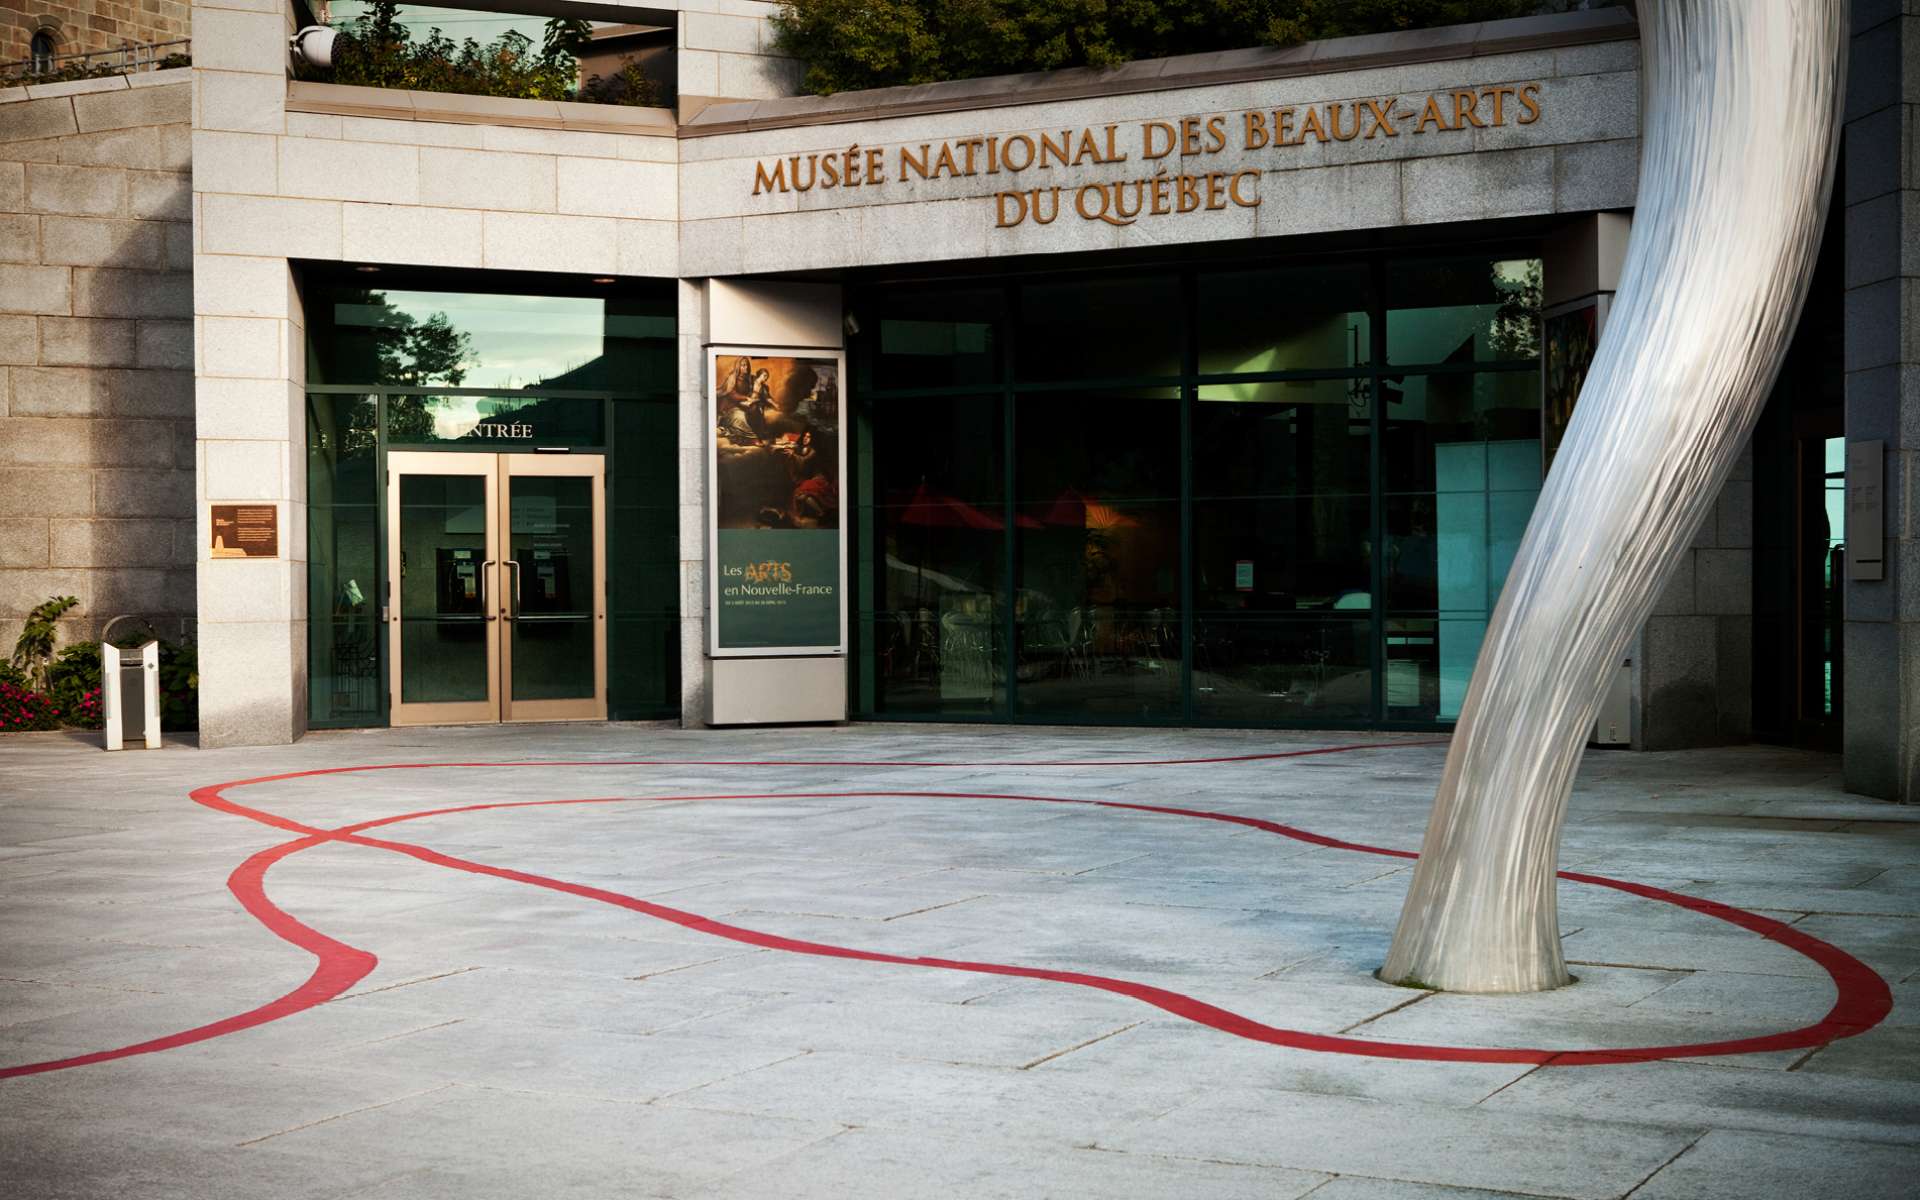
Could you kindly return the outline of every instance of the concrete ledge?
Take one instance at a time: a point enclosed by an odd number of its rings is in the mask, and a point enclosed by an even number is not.
[[[395,119],[452,124],[470,124],[671,136],[675,131],[675,117],[670,109],[425,92],[301,81],[290,81],[286,108],[290,112]]]
[[[48,99],[75,95],[190,82],[192,67],[179,67],[167,69],[46,84],[19,85],[0,89],[0,105],[38,99]]]
[[[1625,10],[1616,8],[1335,39],[1286,48],[1265,47],[1133,62],[1111,69],[1078,68],[806,97],[712,104],[694,115],[679,130],[681,137],[700,137],[760,130],[840,123],[1285,78],[1637,39],[1638,23]]]

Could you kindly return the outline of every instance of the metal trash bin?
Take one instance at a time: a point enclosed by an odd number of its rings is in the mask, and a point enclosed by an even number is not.
[[[159,642],[150,638],[134,648],[115,647],[109,640],[113,626],[126,618],[120,617],[108,623],[101,636],[102,715],[106,749],[112,751],[143,743],[146,749],[160,749],[161,743],[158,667]]]

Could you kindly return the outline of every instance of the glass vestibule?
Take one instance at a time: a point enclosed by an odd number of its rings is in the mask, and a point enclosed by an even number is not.
[[[851,301],[866,330],[855,341],[856,712],[865,717],[1432,728],[1455,717],[1493,604],[1540,485],[1537,259],[1520,253],[1417,258],[1350,256],[1336,261],[868,289]]]
[[[489,508],[504,557],[520,563],[521,604],[512,638],[497,659],[516,719],[541,718],[540,705],[577,703],[577,670],[588,635],[576,616],[586,555],[567,542],[578,533],[588,471],[605,477],[593,526],[606,555],[592,582],[604,592],[604,714],[617,720],[671,717],[679,712],[679,578],[674,297],[671,285],[641,284],[617,295],[451,291],[446,273],[376,275],[313,275],[302,282],[309,323],[307,419],[309,724],[315,728],[384,725],[406,700],[405,679],[394,679],[393,608],[387,609],[396,512],[470,507],[471,495],[434,498],[435,482],[418,481],[411,499],[392,483],[395,457],[428,458],[456,491],[476,486],[458,463],[524,456],[540,471],[516,473]],[[511,281],[563,291],[601,292],[576,281],[542,278]],[[504,594],[496,577],[486,583],[493,599]]]

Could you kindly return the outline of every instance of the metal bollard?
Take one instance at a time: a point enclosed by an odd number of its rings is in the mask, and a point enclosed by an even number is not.
[[[123,649],[113,646],[107,639],[116,618],[101,634],[102,716],[106,750],[122,750],[130,740],[151,749],[160,749],[161,741],[158,672],[159,641],[150,638],[135,648]]]

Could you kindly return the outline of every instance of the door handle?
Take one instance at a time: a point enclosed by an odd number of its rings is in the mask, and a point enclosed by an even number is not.
[[[516,560],[506,559],[504,564],[512,569],[512,580],[510,606],[508,620],[516,620],[520,617],[521,597],[521,566]]]
[[[483,561],[479,572],[480,580],[480,608],[485,620],[489,622],[495,620],[495,616],[491,609],[489,598],[489,581],[491,577],[490,567],[496,565],[497,560],[488,559]]]

